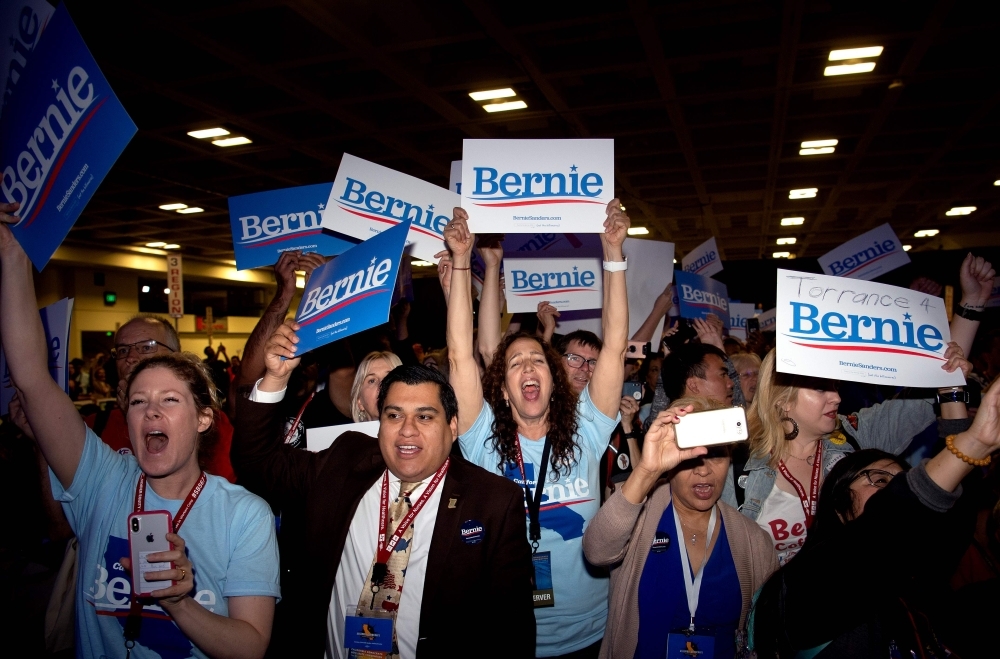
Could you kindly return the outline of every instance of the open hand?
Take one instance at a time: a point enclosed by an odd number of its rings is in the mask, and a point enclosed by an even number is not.
[[[719,349],[723,349],[722,323],[720,319],[712,313],[705,319],[693,319],[692,324],[696,331],[699,339],[701,343],[718,347]]]

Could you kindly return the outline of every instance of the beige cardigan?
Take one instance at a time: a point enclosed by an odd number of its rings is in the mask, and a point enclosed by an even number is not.
[[[634,656],[639,631],[638,592],[641,575],[659,522],[670,501],[669,485],[663,484],[654,489],[643,504],[634,505],[623,496],[620,488],[609,498],[589,524],[583,539],[584,552],[589,562],[597,566],[611,566],[609,608],[605,634],[600,653],[601,658],[630,658]],[[740,621],[741,629],[745,624],[753,594],[779,566],[771,540],[764,531],[734,508],[720,501],[719,506],[739,580],[743,599]]]

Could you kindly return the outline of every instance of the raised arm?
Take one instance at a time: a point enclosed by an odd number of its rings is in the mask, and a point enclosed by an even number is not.
[[[986,303],[990,297],[996,272],[990,263],[981,257],[974,257],[970,251],[960,266],[960,278],[962,293],[959,306],[972,315],[982,314]],[[962,349],[965,355],[971,355],[974,340],[981,320],[974,320],[955,313],[950,324],[951,337]]]
[[[616,418],[620,403],[622,384],[624,380],[624,359],[627,346],[629,321],[625,270],[610,272],[605,270],[603,274],[603,301],[602,324],[604,346],[600,353],[591,381],[588,385],[590,396],[597,409],[610,418]],[[617,198],[608,204],[604,232],[601,238],[605,262],[621,264],[625,261],[622,248],[630,222],[628,217],[621,209],[620,203]]]
[[[38,311],[30,261],[8,226],[19,220],[10,214],[19,208],[16,204],[0,204],[0,310],[0,333],[11,378],[17,383],[25,415],[35,435],[38,445],[56,476],[66,489],[72,484],[83,451],[86,428],[72,401],[50,376],[46,338]]]
[[[471,289],[471,257],[474,238],[467,225],[468,215],[462,208],[455,208],[453,220],[445,227],[444,236],[452,258],[452,269],[446,333],[450,368],[449,380],[457,396],[459,406],[458,423],[459,434],[465,433],[474,423],[482,409],[483,393],[478,367],[473,352],[473,315]]]
[[[501,321],[502,309],[500,285],[500,269],[503,256],[502,248],[498,244],[491,246],[480,246],[479,249],[486,266],[482,292],[480,299],[478,331],[478,349],[486,366],[491,363],[501,339]]]
[[[650,342],[654,339],[653,335],[659,322],[666,314],[669,310],[672,304],[673,285],[669,283],[662,293],[658,296],[654,302],[653,307],[649,315],[643,323],[632,336],[631,340],[635,341]],[[659,340],[652,345],[653,352],[659,351]]]

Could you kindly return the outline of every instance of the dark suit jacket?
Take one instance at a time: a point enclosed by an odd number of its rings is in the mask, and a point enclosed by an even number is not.
[[[422,599],[417,656],[440,657],[480,654],[492,647],[509,657],[534,657],[535,627],[533,611],[531,551],[527,541],[523,493],[514,483],[453,455],[445,478],[429,553]],[[298,508],[305,521],[304,571],[309,574],[312,586],[304,591],[298,614],[301,656],[322,656],[325,649],[328,612],[335,579],[346,538],[361,498],[387,469],[376,440],[360,433],[344,433],[326,450],[315,454],[283,445],[277,404],[256,403],[239,397],[231,456],[240,484],[284,509]],[[460,527],[467,520],[481,521],[486,532],[480,544],[467,544],[461,540]]]

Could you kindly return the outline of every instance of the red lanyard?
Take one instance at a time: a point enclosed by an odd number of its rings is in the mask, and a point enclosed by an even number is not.
[[[207,475],[202,471],[200,477],[185,499],[173,520],[173,533],[178,533],[181,527],[207,483]],[[144,503],[146,484],[146,478],[145,473],[141,474],[137,484],[134,502],[134,512],[137,513],[144,511]]]
[[[794,487],[799,497],[805,516],[807,530],[810,526],[817,508],[822,468],[823,444],[821,439],[817,445],[812,471],[810,486],[810,492],[808,498],[804,487],[790,472],[783,461],[779,461],[778,468],[780,472]]]
[[[449,457],[434,475],[422,494],[399,523],[387,542],[386,533],[389,502],[388,471],[384,474],[381,489],[381,495],[377,557],[377,563],[386,564],[397,543],[423,507],[447,472],[450,462]]]

